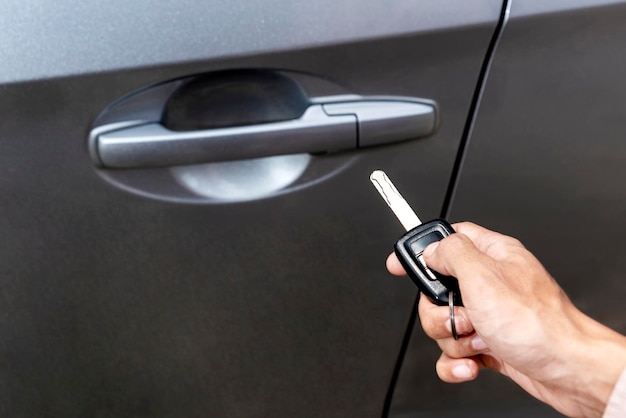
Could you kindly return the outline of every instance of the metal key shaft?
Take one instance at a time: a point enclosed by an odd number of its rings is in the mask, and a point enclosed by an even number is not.
[[[371,173],[370,178],[371,181],[396,216],[405,229],[408,231],[422,224],[420,219],[399,192],[383,170],[376,170]]]

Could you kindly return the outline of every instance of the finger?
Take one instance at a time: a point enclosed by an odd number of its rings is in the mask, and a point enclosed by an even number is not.
[[[444,353],[443,352],[436,364],[436,370],[437,374],[442,381],[449,383],[459,383],[474,380],[478,376],[480,368],[480,362],[475,358],[469,358],[455,359],[451,358]]]
[[[470,286],[476,286],[476,282],[484,281],[493,282],[495,273],[497,270],[496,261],[478,249],[469,237],[461,233],[456,233],[430,245],[424,250],[424,257],[428,266],[442,274],[458,278],[462,294],[466,295],[465,289]]]
[[[437,340],[437,343],[441,350],[449,357],[457,359],[471,357],[488,352],[490,350],[480,337],[476,333],[472,333],[457,340],[451,337]]]
[[[427,335],[431,338],[437,340],[452,337],[452,331],[450,321],[450,312],[448,307],[440,306],[436,305],[426,297],[421,297],[418,306],[418,312],[422,327]],[[470,334],[474,329],[463,307],[455,307],[455,327],[458,335]]]
[[[386,261],[386,266],[389,272],[394,275],[399,276],[407,275],[406,274],[406,272],[395,254],[396,253],[391,253],[388,257]]]

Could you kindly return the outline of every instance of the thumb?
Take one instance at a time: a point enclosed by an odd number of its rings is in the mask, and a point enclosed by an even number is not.
[[[457,278],[464,300],[471,299],[473,294],[477,294],[495,279],[495,261],[477,248],[469,237],[461,233],[455,233],[427,247],[423,254],[427,265],[441,274]]]

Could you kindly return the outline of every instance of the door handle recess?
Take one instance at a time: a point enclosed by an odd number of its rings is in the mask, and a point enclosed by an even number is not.
[[[436,131],[438,123],[437,109],[434,102],[415,101],[403,98],[398,100],[384,99],[367,99],[341,102],[317,103],[310,105],[299,119],[243,126],[191,131],[173,131],[157,122],[135,121],[113,123],[97,127],[90,134],[90,152],[95,163],[105,168],[135,168],[172,166],[247,159],[278,155],[305,153],[322,153],[351,150],[429,136]]]

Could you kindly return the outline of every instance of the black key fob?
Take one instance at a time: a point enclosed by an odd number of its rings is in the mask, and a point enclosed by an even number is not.
[[[424,250],[428,245],[454,233],[452,226],[446,221],[442,219],[436,219],[420,225],[410,230],[396,241],[394,247],[396,255],[409,276],[417,286],[421,292],[438,305],[448,305],[450,292],[453,292],[453,305],[463,306],[457,279],[450,276],[445,276],[427,267],[422,254]]]

